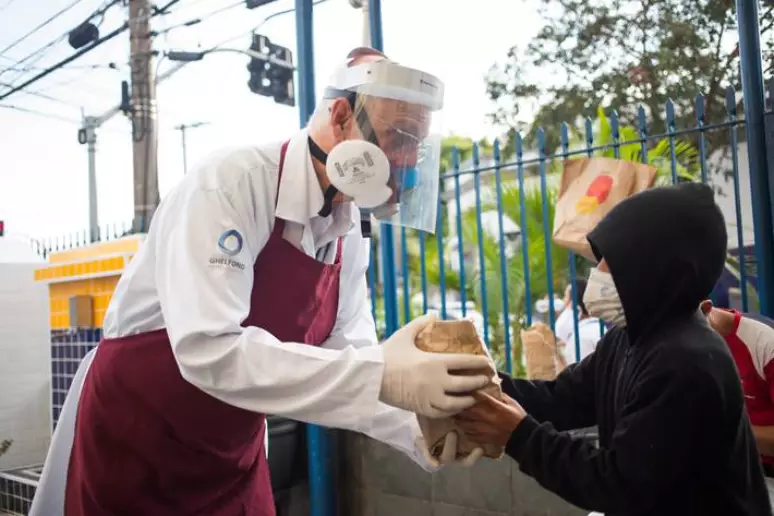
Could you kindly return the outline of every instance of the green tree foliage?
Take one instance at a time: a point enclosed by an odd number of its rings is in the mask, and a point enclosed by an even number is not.
[[[453,149],[457,147],[460,163],[472,158],[474,143],[478,143],[480,153],[483,155],[487,154],[491,155],[492,149],[492,143],[485,139],[476,142],[472,139],[468,137],[455,135],[451,135],[443,138],[441,145],[441,159],[440,172],[443,174],[453,169]]]
[[[733,0],[539,0],[539,10],[544,24],[526,48],[512,47],[505,61],[493,67],[487,81],[487,92],[498,107],[493,116],[497,122],[534,137],[536,128],[542,126],[547,132],[547,148],[552,151],[559,145],[559,129],[561,122],[576,123],[580,117],[593,116],[599,105],[618,108],[623,123],[635,126],[637,105],[643,105],[647,112],[650,134],[666,133],[665,104],[670,97],[675,103],[676,127],[690,127],[696,125],[695,96],[699,93],[705,94],[705,119],[716,123],[725,119],[723,88],[730,86],[740,90],[738,40]],[[761,24],[764,67],[768,72],[774,69],[774,15],[770,7],[761,14]],[[725,144],[726,134],[720,132],[710,137],[710,146]]]

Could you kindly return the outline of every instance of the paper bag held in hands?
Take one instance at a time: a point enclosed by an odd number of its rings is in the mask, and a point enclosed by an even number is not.
[[[487,355],[484,344],[479,337],[472,322],[467,320],[458,321],[438,321],[429,325],[418,334],[415,340],[416,347],[423,351],[437,353],[465,353],[479,355]],[[453,418],[433,419],[418,415],[417,419],[425,441],[433,457],[440,458],[443,448],[444,439],[449,432],[456,431],[459,438],[456,458],[461,459],[468,456],[475,448],[482,447],[485,456],[495,459],[500,459],[504,453],[504,447],[485,443],[477,443],[470,440],[456,424]],[[491,374],[492,381],[482,391],[500,399],[502,395],[499,378],[493,363],[492,369],[486,373]],[[480,374],[482,371],[460,371],[459,374]]]
[[[556,361],[559,350],[557,349],[555,337],[549,326],[542,323],[535,323],[527,329],[521,330],[521,339],[525,357],[527,378],[531,380],[554,380],[558,373]]]
[[[613,207],[626,198],[652,186],[656,176],[656,168],[649,165],[601,157],[568,160],[564,164],[564,168],[556,205],[553,230],[553,241],[558,245],[582,255],[593,261],[596,260],[585,237]]]

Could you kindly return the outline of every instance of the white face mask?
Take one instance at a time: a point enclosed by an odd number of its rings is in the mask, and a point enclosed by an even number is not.
[[[622,304],[612,277],[610,273],[604,272],[595,268],[591,269],[586,289],[583,300],[589,314],[615,326],[626,326],[626,320]]]
[[[338,190],[345,195],[352,198],[355,204],[360,208],[373,209],[383,204],[393,195],[393,190],[388,185],[390,174],[390,164],[386,155],[377,145],[365,140],[346,140],[334,146],[328,155],[326,166],[327,177]]]

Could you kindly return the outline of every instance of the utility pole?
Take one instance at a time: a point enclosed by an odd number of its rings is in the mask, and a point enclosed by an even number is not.
[[[183,162],[184,174],[187,174],[188,167],[187,164],[187,156],[186,135],[186,131],[189,129],[197,128],[207,124],[207,122],[196,122],[189,124],[181,124],[175,127],[175,129],[181,131],[181,138],[182,150]]]
[[[135,232],[145,232],[149,228],[153,214],[160,200],[158,185],[157,160],[157,140],[155,86],[151,68],[152,48],[150,21],[152,10],[150,0],[129,0],[129,17],[131,80],[131,113],[133,144],[134,196],[134,217],[133,228]]]
[[[79,139],[83,138],[87,145],[88,159],[88,175],[89,223],[89,236],[91,243],[99,240],[98,202],[96,172],[96,145],[97,139],[95,130],[98,126],[98,119],[94,117],[84,116],[82,132],[79,132]]]

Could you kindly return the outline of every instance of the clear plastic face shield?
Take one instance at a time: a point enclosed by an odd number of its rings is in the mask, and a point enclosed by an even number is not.
[[[378,221],[432,233],[435,231],[439,188],[439,177],[441,142],[440,118],[443,101],[443,84],[436,78],[419,71],[403,67],[387,59],[346,68],[335,82],[345,87],[326,88],[325,98],[346,98],[351,106],[356,130],[362,139],[345,140],[334,147],[328,155],[326,167],[331,184],[340,192],[352,198],[364,217],[372,217]]]

